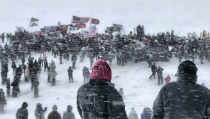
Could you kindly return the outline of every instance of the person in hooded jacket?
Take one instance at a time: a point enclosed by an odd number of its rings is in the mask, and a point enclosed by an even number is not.
[[[142,114],[141,115],[141,119],[151,119],[152,111],[150,108],[146,107],[145,107]]]
[[[138,119],[138,116],[134,108],[132,107],[131,111],[129,115],[129,119]]]
[[[42,105],[43,104],[37,103],[35,111],[35,115],[36,119],[45,119],[44,113],[45,114],[47,110],[47,108],[46,106],[43,110]]]
[[[74,108],[70,105],[67,106],[67,111],[63,113],[63,119],[75,119],[75,116],[73,112],[72,114],[72,110]]]
[[[26,109],[28,106],[28,105],[25,101],[22,105],[22,107],[18,109],[18,111],[16,113],[16,118],[19,119],[28,119],[28,110]]]
[[[105,61],[99,60],[94,64],[90,77],[90,81],[79,88],[77,92],[77,108],[81,118],[84,119],[128,119],[125,109],[125,107],[124,102],[122,97],[114,86],[114,85],[115,84],[111,83],[112,73],[110,66]]]
[[[210,119],[210,90],[205,87],[201,86],[200,84],[196,84],[198,76],[197,77],[197,72],[198,70],[196,66],[193,62],[189,61],[183,61],[178,67],[177,76],[178,74],[178,79],[176,82],[172,82],[164,86],[160,91],[154,102],[153,106],[153,110],[154,114],[153,115],[153,119]]]
[[[48,119],[61,119],[61,116],[59,112],[57,112],[57,106],[55,104],[52,108],[52,112],[50,114],[49,112]]]

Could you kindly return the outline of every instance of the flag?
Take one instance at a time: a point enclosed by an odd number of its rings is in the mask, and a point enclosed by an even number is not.
[[[99,20],[97,19],[92,18],[91,24],[94,24],[98,25],[99,24]]]
[[[45,32],[48,33],[50,32],[50,29],[49,28],[45,28]]]
[[[37,19],[32,17],[30,22],[29,27],[33,27],[38,26],[39,19]]]
[[[73,16],[73,19],[71,23],[78,24],[83,24],[89,21],[90,17],[81,17]]]
[[[38,22],[40,20],[32,17],[30,22]]]
[[[93,31],[97,33],[98,32],[98,28],[96,28],[96,25],[90,25],[88,29],[89,31]]]
[[[203,30],[203,39],[206,39],[207,38],[207,34],[206,30]]]
[[[122,30],[122,25],[118,24],[113,24],[113,31],[118,31]]]
[[[77,28],[78,29],[82,28],[86,28],[86,24],[76,24]]]
[[[96,37],[96,33],[95,32],[87,31],[84,33],[84,37],[87,38],[89,38]]]
[[[54,32],[55,31],[55,27],[53,26],[44,26],[44,29],[49,29],[51,31],[49,32]]]
[[[68,32],[74,31],[77,30],[77,26],[68,26],[67,31]]]
[[[23,32],[24,31],[24,27],[17,27],[16,25],[16,31],[20,32],[21,30]]]

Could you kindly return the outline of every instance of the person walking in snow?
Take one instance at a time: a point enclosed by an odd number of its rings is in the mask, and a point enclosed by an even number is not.
[[[138,119],[138,116],[134,108],[132,106],[131,111],[128,118],[131,119]]]
[[[206,118],[206,119],[210,118],[210,114],[209,116],[210,110],[210,100],[209,102],[210,96],[210,91],[208,88],[204,87],[197,83],[198,78],[197,73],[198,70],[195,64],[191,61],[183,61],[178,67],[177,76],[178,74],[178,79],[176,82],[172,82],[162,87],[159,93],[154,102],[153,107],[153,119],[167,119],[171,118],[176,119],[202,119]]]
[[[77,106],[80,117],[84,119],[128,119],[125,109],[125,107],[124,102],[122,97],[115,87],[113,83],[111,83],[112,73],[111,69],[107,62],[100,60],[98,60],[94,65],[91,72],[90,79],[89,83],[87,83],[83,85],[78,89],[77,94]]]
[[[158,80],[158,85],[163,84],[163,73],[162,73],[164,69],[159,66],[157,70]]]
[[[149,78],[150,78],[150,80],[153,75],[155,79],[156,70],[157,72],[157,67],[155,63],[154,63],[151,68],[152,74]]]

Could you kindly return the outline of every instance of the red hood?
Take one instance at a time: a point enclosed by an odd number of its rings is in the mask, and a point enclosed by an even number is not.
[[[111,82],[112,74],[112,72],[110,66],[107,64],[108,63],[102,60],[98,60],[94,65],[92,69],[92,71],[90,75],[90,79],[106,79]]]

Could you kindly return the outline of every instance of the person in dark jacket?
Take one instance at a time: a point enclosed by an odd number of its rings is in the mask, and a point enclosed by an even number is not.
[[[78,89],[77,94],[77,108],[80,115],[82,119],[128,119],[126,114],[124,102],[122,97],[114,86],[114,85],[115,84],[111,83],[112,74],[111,69],[107,63],[107,62],[100,60],[98,60],[94,65],[91,72],[90,79],[89,83],[87,83],[83,85]]]
[[[164,69],[159,66],[157,70],[158,80],[158,85],[163,84],[163,73],[162,73]]]
[[[155,76],[157,68],[156,64],[154,63],[151,68],[152,74],[149,78],[150,78],[150,80],[153,75],[155,79]]]
[[[4,92],[2,88],[0,88],[0,113],[4,113],[4,107],[7,103],[7,102],[5,98]]]
[[[153,119],[209,119],[210,117],[210,90],[198,84],[196,84],[197,80],[197,72],[198,70],[196,66],[193,62],[189,61],[184,61],[178,66],[178,70],[177,75],[178,75],[178,79],[176,82],[172,82],[164,86],[160,91],[157,97],[154,102],[153,106],[153,110],[154,114],[153,115]]]
[[[70,66],[68,70],[69,82],[73,82],[73,71]]]
[[[152,111],[149,107],[145,107],[142,114],[141,115],[141,119],[151,119]]]
[[[26,109],[28,106],[28,105],[25,101],[22,105],[22,107],[21,109],[20,107],[16,113],[16,118],[19,119],[28,119],[28,110]]]
[[[11,85],[13,87],[12,92],[12,97],[17,97],[17,96],[20,91],[19,86],[19,82],[17,78],[16,77],[15,75],[14,80]]]
[[[59,112],[57,112],[57,106],[55,104],[52,109],[52,112],[50,114],[49,112],[48,119],[61,119],[61,116]]]
[[[42,105],[43,104],[37,103],[36,108],[34,114],[35,112],[35,115],[36,119],[45,119],[44,113],[45,114],[47,110],[47,108],[46,106],[43,110]]]

